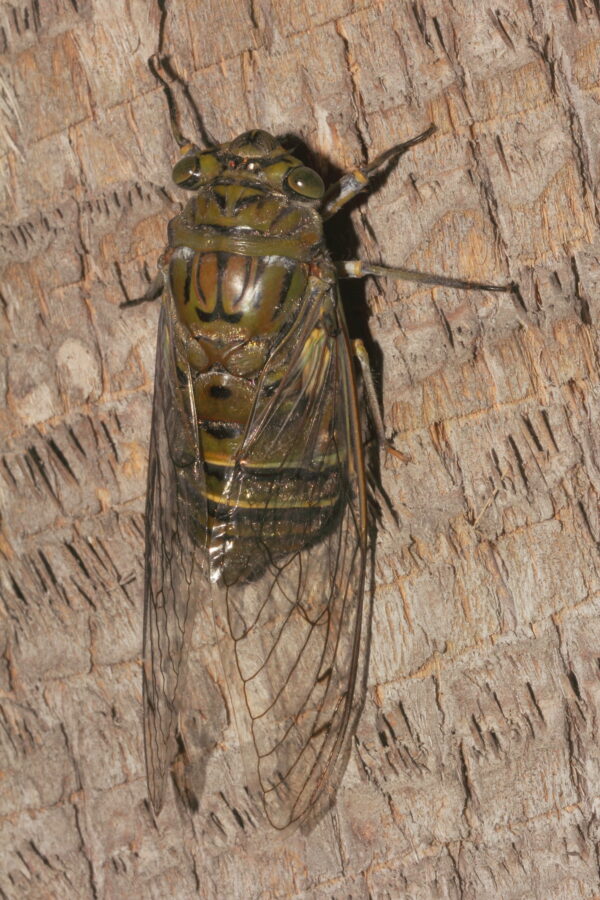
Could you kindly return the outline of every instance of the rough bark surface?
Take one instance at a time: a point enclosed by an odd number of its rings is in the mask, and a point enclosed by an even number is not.
[[[599,311],[600,9],[596,0],[513,0],[493,5],[469,2],[341,0],[15,0],[0,7],[0,106],[4,257],[0,294],[2,412],[0,586],[0,897],[7,898],[347,898],[591,898],[600,895],[598,815],[600,811],[600,406]],[[253,126],[298,136],[310,147],[326,179],[436,122],[437,134],[415,150],[331,232],[337,257],[372,259],[481,280],[519,281],[520,296],[462,293],[379,281],[347,292],[348,316],[368,342],[378,369],[387,426],[411,462],[382,466],[382,482],[400,521],[385,520],[379,532],[367,701],[336,807],[311,833],[276,841],[241,786],[224,717],[222,738],[212,747],[200,809],[191,819],[181,815],[171,793],[157,822],[149,811],[143,767],[140,677],[144,485],[158,304],[122,311],[120,302],[144,292],[164,243],[165,225],[182,198],[169,182],[176,149],[170,136],[164,97],[146,67],[162,36],[162,46],[190,87],[210,131],[223,140]]]

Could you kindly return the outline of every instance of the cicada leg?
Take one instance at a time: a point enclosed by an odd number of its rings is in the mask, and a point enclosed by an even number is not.
[[[145,292],[141,297],[125,301],[120,304],[120,308],[126,308],[136,306],[146,302],[151,302],[157,299],[161,296],[164,289],[164,278],[163,273],[159,271]]]
[[[387,267],[357,260],[335,262],[336,270],[339,278],[361,278],[369,275],[378,276],[385,276],[397,279],[469,290],[477,290],[501,292],[516,292],[517,288],[516,284],[503,285],[475,282],[395,267]],[[398,450],[387,440],[366,349],[362,341],[356,339],[353,343],[354,352],[362,372],[366,398],[372,421],[380,444],[386,452],[405,462],[410,460],[410,457]]]
[[[409,140],[394,146],[381,154],[364,167],[355,169],[346,174],[326,191],[321,210],[322,220],[327,220],[336,213],[367,186],[373,175],[387,163],[393,163],[411,147],[425,140],[435,132],[436,126],[432,124],[424,132]],[[368,275],[381,276],[433,285],[451,287],[459,289],[510,292],[516,292],[517,287],[513,282],[509,285],[493,285],[488,283],[474,282],[397,267],[387,267],[360,260],[335,262],[339,278],[360,278]]]
[[[410,456],[396,449],[386,436],[383,420],[380,409],[367,351],[362,340],[357,339],[352,342],[355,356],[360,366],[365,390],[365,395],[368,409],[380,446],[388,453],[405,463],[411,460]]]
[[[337,182],[329,187],[324,196],[321,210],[322,220],[327,220],[336,213],[354,197],[364,189],[373,175],[387,163],[393,163],[411,147],[427,139],[436,130],[436,126],[432,124],[428,129],[412,139],[394,146],[381,154],[372,162],[361,168],[357,168],[347,173]]]
[[[514,282],[502,285],[471,281],[460,279],[398,267],[388,267],[361,260],[350,260],[348,261],[336,261],[335,266],[339,278],[360,278],[368,276],[380,276],[438,286],[443,286],[466,290],[476,290],[500,292],[516,292],[518,286]]]
[[[197,129],[206,148],[216,147],[219,143],[210,133],[204,124],[203,120],[186,84],[182,78],[175,71],[168,57],[163,57],[155,54],[148,59],[148,66],[153,76],[162,87],[166,96],[169,114],[171,132],[174,139],[184,153],[198,146],[183,134],[179,120],[179,112],[170,81],[178,83],[195,118]]]

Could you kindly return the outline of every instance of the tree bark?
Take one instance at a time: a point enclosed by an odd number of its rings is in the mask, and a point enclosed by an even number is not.
[[[0,897],[158,897],[591,898],[599,895],[600,511],[600,368],[598,339],[600,8],[595,0],[525,0],[489,7],[466,0],[409,2],[178,0],[153,4],[112,0],[19,0],[0,11],[2,164],[4,176],[3,278],[0,288],[3,364],[0,561]],[[182,816],[172,794],[156,822],[147,803],[141,728],[141,641],[144,491],[158,303],[122,310],[118,304],[143,293],[155,270],[168,222],[182,198],[169,179],[178,152],[170,135],[164,94],[148,71],[147,58],[160,48],[187,83],[210,132],[222,141],[255,126],[305,142],[326,180],[436,123],[436,134],[412,150],[329,230],[336,258],[362,258],[472,279],[519,283],[517,295],[470,293],[381,280],[343,290],[352,331],[366,339],[379,377],[386,424],[409,463],[382,462],[381,481],[392,508],[379,526],[367,699],[335,808],[310,832],[279,841],[261,822],[254,803],[235,782],[236,756],[226,737],[211,750],[199,812]],[[186,132],[194,123],[179,92]]]

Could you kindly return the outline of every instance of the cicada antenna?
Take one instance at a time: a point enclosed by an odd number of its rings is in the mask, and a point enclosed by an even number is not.
[[[182,132],[179,119],[179,112],[172,87],[170,82],[178,82],[196,121],[197,130],[201,138],[202,143],[206,149],[218,146],[219,142],[213,137],[205,126],[202,118],[187,86],[183,80],[174,69],[168,57],[161,57],[156,53],[148,59],[148,67],[153,75],[163,88],[167,100],[172,136],[180,148],[195,146],[195,142],[189,140]]]

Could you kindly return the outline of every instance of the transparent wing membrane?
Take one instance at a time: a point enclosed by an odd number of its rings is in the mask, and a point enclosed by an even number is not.
[[[176,754],[178,714],[186,705],[186,660],[196,610],[212,598],[222,659],[250,783],[262,795],[268,820],[278,829],[286,829],[329,805],[337,785],[336,774],[343,762],[348,727],[362,699],[356,685],[360,660],[366,549],[365,492],[359,422],[349,344],[333,286],[318,281],[290,332],[277,343],[259,379],[255,406],[236,460],[232,462],[220,507],[210,513],[205,500],[205,480],[189,367],[178,357],[167,300],[160,318],[148,487],[144,655],[145,741],[149,788],[155,810],[161,809],[166,778]],[[206,523],[212,514],[212,527],[206,539]],[[207,548],[212,572],[209,580]]]
[[[196,419],[190,400],[188,377],[176,365],[174,342],[167,309],[163,304],[159,323],[153,413],[150,446],[146,516],[146,571],[144,613],[144,666],[143,670],[145,751],[149,790],[154,808],[158,812],[162,806],[166,779],[176,751],[177,706],[185,694],[185,659],[193,625],[195,606],[203,594],[208,597],[208,583],[203,555],[197,552],[194,539],[201,495],[196,489],[204,477],[199,452]]]
[[[240,734],[245,737],[244,755],[252,783],[263,795],[268,819],[281,830],[327,806],[334,794],[336,763],[341,762],[348,725],[361,699],[356,689],[362,621],[366,547],[366,528],[362,455],[352,367],[344,325],[340,322],[331,287],[323,295],[317,294],[289,338],[268,362],[255,408],[256,427],[251,423],[227,492],[232,505],[220,536],[221,569],[225,583],[220,590],[218,623],[223,630],[223,654]],[[250,530],[244,497],[261,503]],[[281,375],[276,399],[264,394],[273,372]],[[257,473],[266,467],[270,474],[262,493],[256,490]],[[236,535],[246,534],[241,563]],[[248,582],[248,570],[256,573]]]

